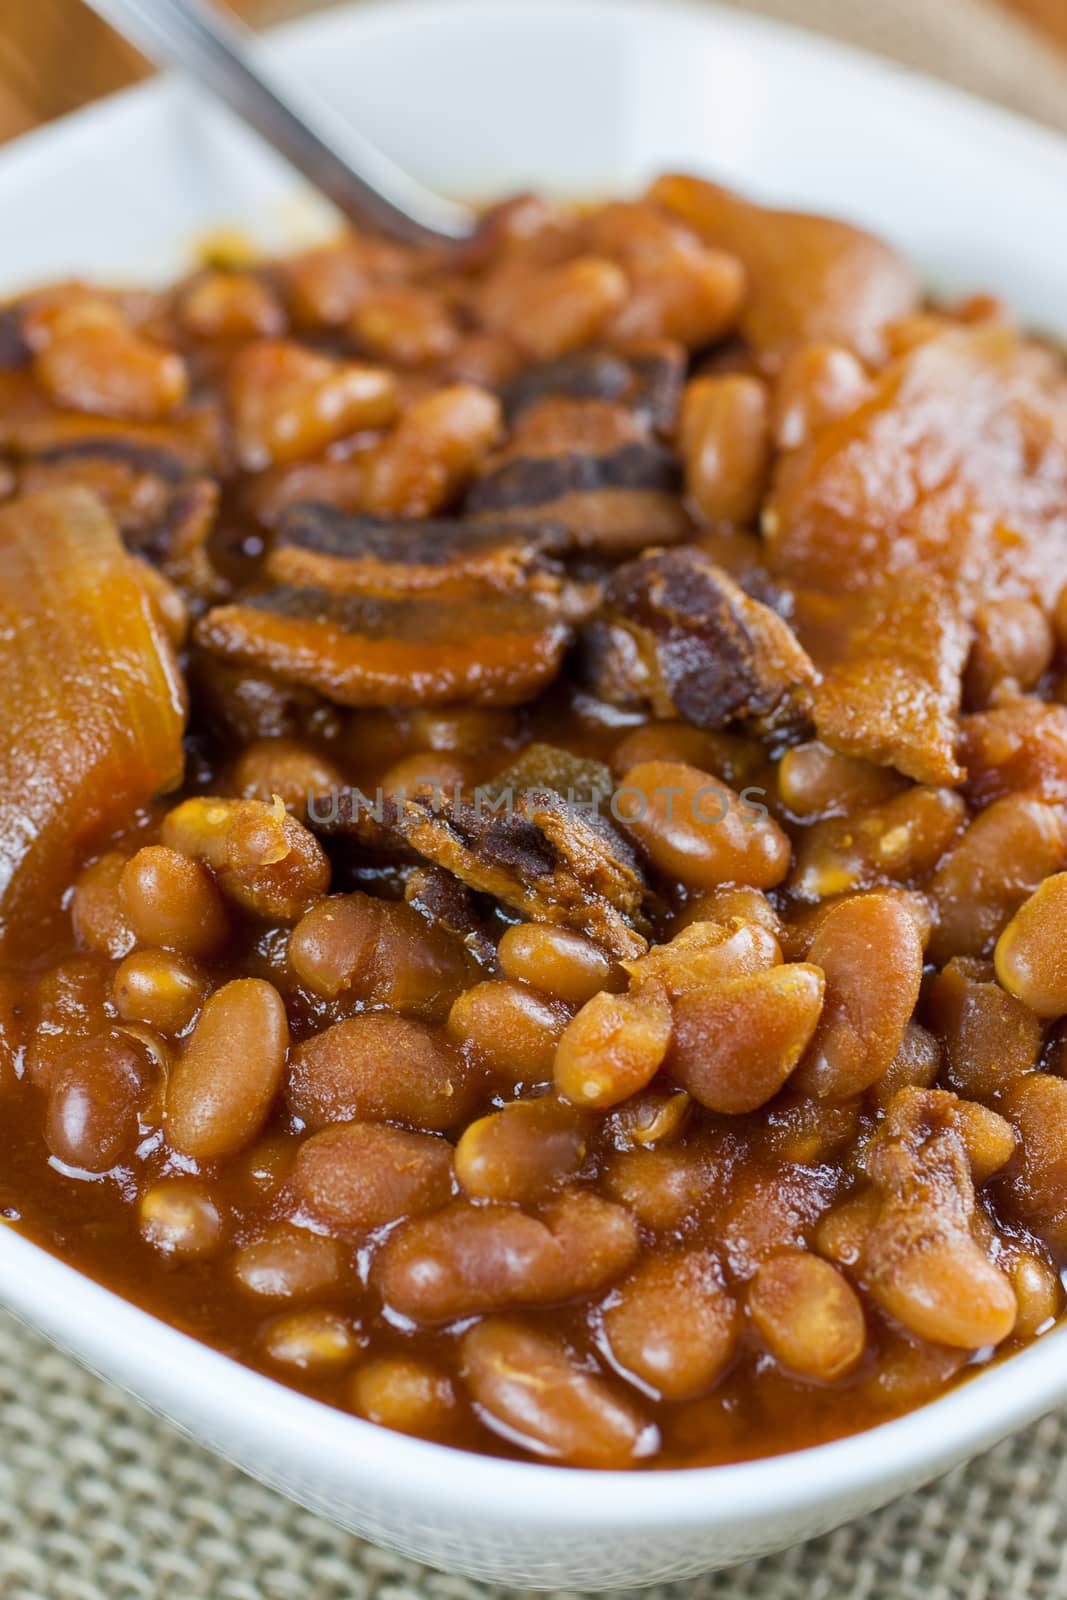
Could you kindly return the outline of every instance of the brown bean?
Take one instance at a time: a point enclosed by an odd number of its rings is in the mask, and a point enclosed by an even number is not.
[[[363,1234],[407,1216],[417,1216],[441,1208],[452,1195],[452,1146],[435,1135],[413,1133],[378,1124],[351,1122],[327,1128],[308,1139],[299,1150],[291,1182],[300,1217],[335,1234]]]
[[[614,1105],[647,1086],[662,1064],[670,1043],[673,1023],[669,998],[659,982],[643,982],[631,995],[598,994],[583,1007],[564,1030],[556,1051],[553,1072],[557,1092],[580,1108],[599,1109]]]
[[[339,1241],[325,1235],[311,1232],[287,1222],[271,1223],[261,1235],[244,1246],[234,1258],[233,1271],[239,1287],[264,1299],[297,1300],[328,1294],[341,1284],[344,1265]]]
[[[322,899],[300,919],[289,940],[287,959],[301,981],[314,993],[333,1000],[344,994],[372,1005],[433,1020],[444,1018],[468,976],[468,963],[460,941],[441,928],[430,925],[412,906],[357,893]]]
[[[223,1226],[217,1205],[203,1185],[191,1179],[173,1178],[157,1182],[142,1194],[139,1204],[139,1223],[141,1236],[161,1254],[185,1260],[209,1258],[217,1253],[222,1244]]]
[[[453,353],[459,341],[459,330],[448,310],[444,297],[435,291],[415,285],[393,285],[371,290],[360,297],[349,324],[349,334],[369,357],[402,367],[417,367],[443,360]]]
[[[463,1374],[479,1415],[489,1427],[538,1456],[573,1466],[603,1468],[628,1466],[652,1453],[659,1443],[656,1429],[605,1381],[584,1370],[564,1345],[517,1322],[494,1319],[477,1324],[464,1335],[461,1345]]]
[[[788,1371],[806,1379],[832,1383],[853,1370],[862,1357],[866,1343],[866,1325],[860,1300],[843,1275],[829,1262],[801,1250],[789,1250],[762,1263],[748,1289],[748,1309],[754,1325],[778,1362]]]
[[[221,896],[211,876],[202,866],[178,850],[164,846],[147,846],[138,851],[127,863],[122,874],[120,892],[125,912],[140,943],[172,949],[192,958],[210,960],[219,954],[229,938],[229,924]]]
[[[806,1050],[819,1020],[824,990],[823,976],[818,967],[798,964],[780,966],[683,995],[674,1005],[674,1034],[666,1065],[670,1074],[702,1104],[719,1113],[738,1114],[755,1110],[776,1095]]]
[[[782,955],[777,939],[761,922],[732,919],[728,922],[690,922],[666,944],[652,946],[644,956],[621,963],[635,985],[643,985],[650,981],[664,988],[672,1001],[693,989],[708,987],[722,980],[754,974],[781,963]]]
[[[919,996],[923,967],[923,950],[915,923],[907,908],[886,894],[867,894],[851,897],[830,908],[820,922],[809,951],[810,960],[825,976],[825,995],[819,1024],[806,1056],[793,1079],[799,1091],[842,1101],[875,1084],[894,1060]]]
[[[955,955],[982,955],[988,951],[1020,905],[1043,879],[1067,866],[1067,817],[1062,806],[1049,804],[1025,795],[1009,795],[980,812],[939,866],[929,886],[939,921],[929,948],[932,960],[941,965]]]
[[[657,870],[689,887],[706,890],[725,882],[737,882],[761,889],[775,886],[787,875],[791,858],[789,840],[773,820],[713,776],[681,763],[651,761],[630,768],[613,798],[613,809],[637,839]]]
[[[173,952],[157,949],[147,949],[128,955],[116,971],[114,981],[114,1002],[119,1015],[127,1021],[143,1022],[163,1034],[173,1036],[183,1032],[199,1010],[208,993],[208,980],[189,959]]]
[[[714,922],[731,926],[736,923],[756,925],[779,941],[783,931],[782,920],[763,891],[740,885],[724,885],[705,892],[689,902],[674,926],[676,934],[696,922]]]
[[[1059,1255],[1067,1248],[1067,1080],[1036,1072],[1021,1078],[1008,1088],[1001,1101],[1001,1109],[1016,1129],[1018,1142],[1013,1168],[1005,1177],[1013,1211]]]
[[[1042,1046],[1043,1031],[1039,1017],[993,981],[993,971],[987,964],[967,957],[952,958],[930,985],[926,998],[926,1020],[945,1048],[945,1085],[972,1100],[991,1100],[1021,1076],[1036,1069]]]
[[[271,804],[276,794],[297,818],[304,821],[309,795],[328,794],[345,786],[345,777],[340,767],[313,746],[293,739],[275,738],[254,741],[242,752],[233,768],[232,787],[239,797]]]
[[[1001,985],[1041,1018],[1052,1018],[1067,1014],[1067,872],[1061,872],[1045,880],[1018,909],[998,939],[994,957],[997,975]]]
[[[737,1305],[726,1289],[718,1263],[709,1252],[693,1250],[644,1261],[613,1293],[603,1313],[603,1330],[614,1361],[658,1396],[669,1401],[685,1400],[708,1391],[723,1374],[734,1354],[740,1330]]]
[[[285,1007],[280,995],[270,984],[258,979],[236,979],[216,991],[205,1004],[184,1052],[175,1065],[167,1090],[166,1122],[168,1138],[174,1148],[200,1161],[215,1161],[247,1145],[263,1127],[282,1080],[289,1038]]]
[[[556,1047],[571,1017],[568,1010],[525,986],[505,980],[486,980],[465,991],[455,1000],[448,1018],[448,1034],[454,1042],[463,1047],[475,1061],[508,1082],[535,1084],[551,1081]]]
[[[396,428],[370,456],[362,498],[364,510],[381,517],[426,518],[458,498],[490,451],[501,429],[501,406],[496,396],[473,384],[456,383],[415,399],[404,412]]]
[[[199,275],[181,295],[178,312],[184,327],[198,338],[207,339],[276,336],[286,331],[286,316],[282,304],[268,283],[248,272],[209,270]]]
[[[625,981],[609,955],[601,947],[580,935],[547,923],[521,923],[505,930],[498,947],[498,958],[505,977],[517,982],[524,982],[552,998],[569,1005],[582,1005],[602,990],[621,988]]]
[[[859,809],[886,803],[906,788],[906,780],[890,769],[834,751],[816,740],[793,747],[782,756],[777,771],[779,797],[786,808],[797,818],[816,820],[848,815]]]
[[[74,933],[80,947],[119,960],[133,949],[136,939],[121,898],[120,886],[127,859],[117,852],[110,852],[82,871],[75,883],[71,900],[71,916]]]
[[[1017,1314],[1016,1298],[1007,1277],[988,1260],[978,1244],[963,1232],[956,1232],[930,1240],[926,1247],[902,1251],[889,1270],[880,1275],[872,1290],[879,1301],[906,1329],[931,1342],[968,1350],[1001,1344],[1012,1332]]]
[[[512,1103],[468,1125],[454,1151],[456,1177],[467,1194],[476,1198],[524,1203],[538,1199],[578,1172],[586,1152],[585,1121],[572,1110],[550,1096]]]
[[[273,920],[294,920],[330,890],[330,864],[321,845],[305,826],[286,811],[280,799],[270,804],[255,800],[196,797],[186,801],[166,816],[162,832],[163,843],[210,868],[224,894],[248,911]]]
[[[755,780],[763,770],[765,762],[762,747],[754,740],[721,730],[702,730],[680,720],[665,720],[647,723],[628,734],[615,746],[611,758],[612,770],[620,775],[637,766],[656,760],[683,764],[711,774],[737,788]]]
[[[140,335],[115,306],[105,299],[84,291],[35,318],[34,374],[38,383],[60,408],[111,417],[151,422],[165,418],[186,398],[189,377],[183,360],[177,353]]]
[[[856,409],[870,391],[870,380],[856,356],[846,347],[823,343],[804,344],[785,359],[775,387],[773,417],[775,442],[779,450],[799,449],[816,430]]]
[[[765,385],[755,377],[744,375],[699,377],[688,384],[682,406],[681,441],[687,491],[708,525],[749,526],[755,522],[765,489],[771,461],[769,401]]]
[[[367,1420],[403,1433],[425,1438],[444,1435],[456,1420],[458,1408],[454,1387],[447,1374],[426,1360],[405,1356],[379,1357],[361,1365],[353,1376],[349,1392],[352,1409]]]
[[[603,1186],[609,1196],[632,1212],[642,1225],[654,1231],[674,1231],[700,1216],[715,1191],[716,1184],[724,1182],[724,1169],[699,1145],[681,1144],[621,1151],[610,1160],[604,1175]]]
[[[966,805],[961,795],[949,789],[915,785],[901,793],[860,813],[817,822],[805,831],[798,844],[790,887],[803,899],[824,900],[881,882],[908,883],[918,880],[934,869],[966,821]]]
[[[95,1173],[106,1172],[133,1153],[141,1131],[140,1115],[151,1099],[156,1082],[151,1061],[142,1047],[119,1029],[70,1042],[55,1063],[51,1079],[45,1123],[45,1139],[52,1154],[67,1166]]]
[[[1060,1314],[1064,1299],[1063,1289],[1059,1276],[1050,1264],[1035,1252],[1023,1252],[1012,1261],[1010,1275],[1018,1306],[1018,1313],[1014,1334],[1018,1339],[1031,1339],[1048,1330]]]
[[[471,1109],[478,1087],[460,1056],[435,1029],[405,1018],[373,1012],[347,1018],[298,1046],[292,1053],[288,1091],[290,1108],[314,1130],[335,1122],[387,1119],[430,1131],[443,1131],[463,1121]]]
[[[920,1024],[912,1020],[907,1023],[901,1043],[893,1060],[880,1079],[871,1087],[870,1096],[874,1104],[884,1110],[897,1092],[907,1086],[929,1087],[937,1078],[942,1066],[942,1052],[938,1039]]]
[[[602,257],[583,256],[528,278],[516,308],[517,318],[507,329],[534,358],[547,359],[580,347],[595,339],[611,317],[625,302],[628,290],[626,276],[618,266]]]
[[[1015,596],[1006,596],[983,603],[975,610],[974,635],[965,675],[965,689],[968,702],[973,706],[987,705],[998,689],[1006,685],[1017,691],[1033,688],[1050,665],[1054,652],[1053,632],[1046,614],[1034,601]]]
[[[627,1212],[584,1189],[565,1190],[535,1218],[508,1205],[461,1201],[429,1217],[407,1222],[390,1235],[379,1251],[373,1275],[386,1303],[395,1311],[421,1324],[446,1323],[481,1312],[562,1302],[601,1291],[630,1267],[638,1250],[637,1228]]]
[[[969,1160],[975,1185],[980,1185],[1007,1165],[1015,1151],[1017,1140],[1011,1123],[994,1111],[977,1102],[960,1100],[955,1107],[953,1121],[959,1133]]]
[[[332,443],[364,429],[380,427],[391,421],[397,409],[396,378],[384,369],[336,360],[286,340],[260,340],[244,345],[230,366],[228,377],[229,403],[236,453],[243,469],[252,472],[317,456]]]
[[[57,1065],[71,1041],[107,1031],[114,1021],[110,1003],[111,965],[97,954],[68,958],[45,973],[38,982],[28,1022],[25,1067],[26,1077],[35,1086],[48,1090]]]
[[[693,1106],[690,1096],[683,1091],[659,1091],[652,1089],[633,1095],[613,1111],[606,1124],[612,1142],[618,1149],[649,1148],[661,1143],[669,1143],[679,1137],[688,1122]]]
[[[357,1329],[351,1320],[334,1311],[308,1310],[289,1313],[268,1325],[261,1338],[263,1351],[275,1364],[293,1368],[312,1379],[330,1377],[352,1365],[361,1348]]]

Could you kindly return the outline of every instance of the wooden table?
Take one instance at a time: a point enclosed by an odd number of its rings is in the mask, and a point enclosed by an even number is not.
[[[144,75],[145,66],[138,56],[90,13],[81,0],[0,0],[0,142]],[[1001,0],[1002,4],[1028,18],[1067,51],[1067,0]],[[314,7],[314,0],[230,0],[235,7],[254,23],[269,23]],[[863,0],[877,5],[881,0]]]

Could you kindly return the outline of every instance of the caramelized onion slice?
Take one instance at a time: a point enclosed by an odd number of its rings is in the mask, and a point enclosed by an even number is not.
[[[0,723],[0,950],[17,937],[21,947],[43,933],[79,854],[162,790],[176,786],[183,773],[184,690],[173,656],[138,571],[97,499],[83,490],[67,489],[23,497],[0,509],[0,682],[4,708]]]

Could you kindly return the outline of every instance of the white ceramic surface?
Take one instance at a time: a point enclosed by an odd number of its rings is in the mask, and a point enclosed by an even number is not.
[[[830,209],[872,225],[910,252],[934,284],[946,289],[994,288],[1032,321],[1067,331],[1067,144],[1009,116],[821,41],[700,5],[635,0],[392,0],[332,13],[283,32],[276,46],[419,176],[457,194],[475,195],[537,183],[586,195],[628,190],[666,166],[703,170],[775,200]],[[853,1439],[763,1463],[680,1473],[591,1474],[471,1457],[379,1430],[286,1390],[171,1330],[78,1275],[8,1229],[0,1229],[0,1300],[84,1361],[262,1480],[370,1538],[443,1567],[498,1581],[539,1587],[630,1586],[727,1564],[823,1531],[933,1477],[1067,1398],[1067,1329],[915,1414]],[[180,86],[140,89],[0,153],[0,291],[71,272],[139,279],[175,272],[211,228],[234,224],[269,243],[296,243],[325,225],[322,211],[247,136]]]

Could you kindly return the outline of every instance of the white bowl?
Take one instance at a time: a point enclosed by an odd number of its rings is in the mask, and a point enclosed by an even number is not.
[[[484,194],[536,183],[585,195],[630,190],[663,167],[702,170],[774,199],[836,211],[869,224],[908,251],[939,288],[994,288],[1036,324],[1067,330],[1067,143],[944,89],[809,37],[711,8],[642,0],[395,0],[328,14],[283,33],[285,55],[417,174],[450,192]],[[880,1505],[1020,1428],[1067,1396],[1067,1328],[914,1414],[851,1439],[759,1463],[679,1472],[598,1474],[480,1458],[385,1432],[276,1385],[135,1309],[7,1229],[0,1229],[0,1298],[27,1321],[199,1440],[286,1494],[369,1538],[442,1567],[501,1582],[538,1587],[621,1587],[680,1577],[786,1546]],[[0,156],[1,290],[70,271],[139,279],[179,270],[195,240],[217,224],[235,224],[273,243],[290,242],[323,224],[322,212],[250,138],[176,84],[143,88],[19,143]]]

